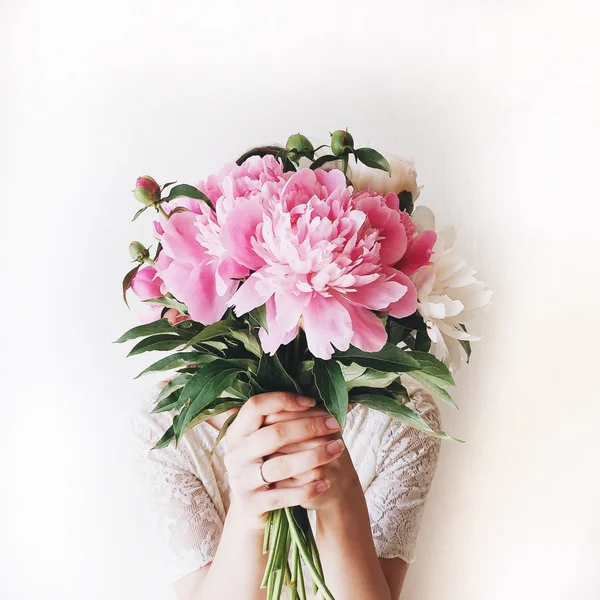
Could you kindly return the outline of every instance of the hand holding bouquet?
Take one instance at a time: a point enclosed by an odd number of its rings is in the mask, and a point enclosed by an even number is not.
[[[139,339],[129,355],[152,351],[170,352],[142,372],[176,370],[176,375],[160,392],[154,412],[173,411],[173,423],[157,444],[157,449],[179,441],[185,432],[199,423],[273,390],[312,397],[343,426],[349,402],[361,403],[392,416],[431,435],[448,438],[444,432],[432,430],[423,418],[407,405],[409,397],[400,377],[408,373],[441,400],[454,404],[448,390],[454,383],[449,366],[454,370],[470,355],[472,337],[464,323],[489,302],[491,294],[453,250],[451,235],[435,233],[432,213],[423,207],[413,208],[419,194],[414,170],[408,162],[390,161],[372,148],[356,148],[349,132],[337,131],[331,135],[330,152],[320,155],[304,135],[292,135],[284,148],[271,148],[224,168],[198,185],[158,185],[152,177],[139,177],[134,196],[144,204],[134,218],[150,208],[157,210],[152,232],[158,241],[155,252],[133,241],[129,252],[138,264],[124,277],[123,294],[130,288],[144,302],[143,324],[125,333],[118,342]],[[284,583],[292,589],[294,597],[304,598],[300,561],[306,564],[323,598],[333,598],[326,585],[306,510],[298,506],[269,512],[266,520],[264,551],[270,553],[263,583],[270,598],[279,598]],[[222,426],[218,442],[239,413],[234,413]],[[368,178],[368,171],[381,174],[380,180]]]

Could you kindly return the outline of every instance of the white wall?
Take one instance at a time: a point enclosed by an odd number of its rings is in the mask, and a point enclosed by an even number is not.
[[[129,408],[148,386],[131,380],[147,359],[124,359],[125,348],[109,344],[133,321],[119,297],[119,281],[128,264],[127,244],[145,232],[145,222],[129,223],[136,206],[130,194],[135,177],[148,172],[162,182],[173,178],[194,183],[253,144],[283,140],[295,130],[322,137],[330,130],[348,126],[357,139],[416,157],[424,203],[435,209],[440,224],[456,224],[462,247],[495,290],[494,312],[479,328],[485,336],[470,367],[459,374],[458,413],[444,411],[446,429],[468,443],[445,446],[421,535],[417,562],[411,567],[403,599],[410,600],[591,599],[600,597],[599,447],[600,405],[596,380],[599,366],[598,152],[600,91],[598,10],[587,1],[427,2],[221,2],[105,0],[98,2],[8,0],[0,3],[1,93],[0,131],[3,252],[2,372],[0,534],[0,596],[13,599],[157,599],[166,597],[158,571],[159,557],[150,549],[146,518],[125,458]]]

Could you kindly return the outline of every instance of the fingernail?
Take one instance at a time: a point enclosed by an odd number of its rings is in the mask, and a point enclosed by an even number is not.
[[[316,400],[312,398],[302,396],[298,396],[297,399],[297,403],[302,406],[308,407],[313,406],[316,404]]]
[[[336,419],[332,417],[328,417],[325,421],[325,426],[331,429],[339,429],[339,424]]]
[[[316,492],[319,493],[323,492],[329,488],[331,483],[327,480],[323,480],[318,483],[317,484],[315,488]]]
[[[326,449],[328,453],[332,454],[336,454],[343,450],[344,446],[344,444],[342,440],[335,440],[330,442],[326,445]]]

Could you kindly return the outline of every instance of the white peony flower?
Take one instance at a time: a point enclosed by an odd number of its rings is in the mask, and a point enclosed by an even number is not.
[[[416,181],[417,175],[412,159],[383,153],[389,163],[392,173],[391,177],[384,171],[368,167],[361,163],[356,163],[353,157],[350,157],[347,175],[356,190],[360,191],[368,189],[384,195],[391,192],[398,193],[405,191],[411,191],[413,202],[418,198],[420,191]]]
[[[430,259],[433,265],[420,268],[411,278],[417,287],[418,311],[422,316],[427,326],[427,330],[436,357],[444,362],[453,372],[457,371],[466,357],[466,352],[460,341],[467,342],[477,341],[482,338],[466,332],[461,326],[475,318],[490,302],[493,291],[486,289],[485,283],[475,277],[476,271],[454,250],[455,232],[454,228],[447,228],[437,233],[439,234]],[[433,228],[434,224],[433,212],[421,205],[414,212],[412,216],[419,230]]]

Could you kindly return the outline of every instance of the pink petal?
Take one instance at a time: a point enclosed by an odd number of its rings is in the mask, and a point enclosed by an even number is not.
[[[263,219],[263,209],[257,200],[245,200],[237,202],[233,209],[229,212],[222,230],[223,245],[231,257],[239,263],[250,269],[256,270],[265,264],[264,260],[255,253],[251,243],[252,238],[256,236],[256,228]]]
[[[353,335],[351,318],[347,310],[333,297],[325,297],[318,293],[314,293],[309,303],[303,310],[303,321],[302,326],[305,332],[309,351],[315,356],[324,359],[330,359],[334,351],[333,345],[339,350],[343,351],[348,349]]]
[[[259,275],[254,273],[242,284],[230,300],[228,306],[234,306],[234,311],[237,316],[240,316],[259,306],[263,306],[271,296],[262,297],[256,289],[257,284],[261,283],[262,281]]]
[[[185,262],[191,265],[196,265],[205,258],[205,248],[199,244],[195,237],[199,233],[195,225],[196,215],[191,212],[181,212],[173,215],[163,224],[164,232],[161,239],[163,249],[168,256],[182,262]]]
[[[249,269],[241,265],[231,257],[226,257],[223,261],[219,263],[216,274],[216,278],[217,292],[219,295],[223,295],[230,284],[230,279],[239,279],[249,275]]]
[[[370,309],[377,310],[384,310],[391,304],[401,299],[406,293],[406,285],[402,282],[396,279],[386,280],[386,277],[383,276],[375,281],[358,288],[353,292],[349,292],[347,295],[348,300],[354,304]]]
[[[407,289],[406,293],[398,300],[390,305],[387,309],[390,315],[397,318],[402,318],[413,314],[417,308],[417,291],[415,286],[411,280],[402,272],[394,270],[393,280],[405,286]]]
[[[205,262],[193,268],[189,275],[179,299],[185,303],[192,318],[206,325],[211,324],[221,319],[227,307],[227,303],[236,289],[238,282],[230,281],[224,294],[218,295],[216,289],[216,262]]]
[[[266,311],[268,332],[263,327],[259,331],[259,337],[263,350],[267,353],[273,355],[281,345],[287,344],[296,336],[298,329],[298,319],[296,319],[296,323],[289,329],[277,321],[277,313],[275,297],[273,296],[266,302]]]
[[[142,301],[162,296],[161,290],[161,286],[163,282],[157,274],[155,267],[147,266],[139,270],[131,282],[131,287],[133,291]]]
[[[161,305],[149,303],[142,303],[136,310],[137,316],[141,324],[147,324],[156,321],[160,319],[163,306]]]
[[[382,322],[374,313],[367,309],[354,305],[349,302],[344,302],[343,304],[350,316],[352,322],[353,336],[351,341],[352,345],[366,352],[376,352],[382,349],[387,340],[387,333]]]
[[[399,262],[394,267],[409,276],[413,274],[420,268],[431,264],[430,259],[437,236],[436,232],[432,230],[426,230],[410,241],[406,252]]]

